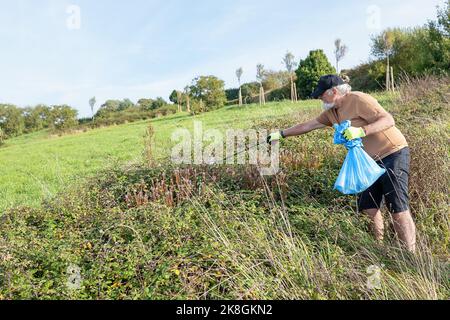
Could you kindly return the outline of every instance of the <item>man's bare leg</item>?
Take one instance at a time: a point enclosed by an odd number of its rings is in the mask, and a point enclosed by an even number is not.
[[[371,227],[372,229],[373,234],[377,241],[382,242],[384,238],[384,220],[380,209],[368,209],[368,210],[364,210],[364,213],[371,219],[372,223]]]
[[[416,226],[411,214],[409,210],[404,212],[398,213],[393,215],[394,228],[400,240],[407,248],[409,252],[415,253],[416,249]]]

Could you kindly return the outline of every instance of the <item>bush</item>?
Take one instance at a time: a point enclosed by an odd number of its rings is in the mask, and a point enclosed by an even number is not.
[[[156,114],[160,114],[164,116],[169,115],[170,115],[174,114],[178,112],[178,107],[175,105],[166,105],[164,106],[154,110],[155,115]]]
[[[25,124],[23,114],[23,110],[14,105],[6,104],[0,104],[0,127],[3,131],[5,136],[9,138],[9,137],[13,137],[18,136],[24,133],[25,128]]]
[[[201,76],[194,79],[190,90],[193,100],[202,101],[203,105],[203,110],[206,111],[216,109],[222,107],[226,104],[227,100],[224,87],[225,85],[224,81],[219,79],[214,76]]]
[[[361,64],[353,69],[349,70],[343,70],[342,73],[347,74],[350,79],[350,84],[355,91],[362,91],[369,92],[376,91],[384,89],[385,76],[386,68],[385,63],[381,61],[373,61],[375,62]]]
[[[50,126],[53,130],[58,131],[67,131],[74,128],[78,125],[77,115],[78,111],[66,105],[62,105],[60,106],[54,106],[51,108],[50,119]]]
[[[246,83],[242,85],[242,94],[244,103],[247,104],[255,102],[257,102],[259,98],[260,86],[261,85],[257,82],[253,82],[249,83]]]
[[[267,94],[267,100],[270,101],[278,101],[289,100],[291,96],[291,91],[290,84],[289,86],[285,86],[281,88],[273,90]]]
[[[232,101],[235,102],[239,100],[239,88],[233,88],[225,90],[226,97],[228,102]]]
[[[310,98],[311,95],[317,86],[320,78],[325,75],[331,74],[335,74],[336,72],[335,68],[331,64],[328,59],[323,50],[310,51],[308,57],[304,60],[300,61],[299,67],[296,72],[297,78],[297,82],[298,92],[301,98],[306,99]]]
[[[129,165],[122,167],[115,163],[82,185],[67,188],[56,197],[37,208],[19,207],[7,210],[0,219],[0,299],[257,299],[352,299],[356,300],[403,299],[447,299],[449,291],[447,255],[450,237],[448,227],[448,124],[450,120],[448,107],[449,79],[412,79],[401,85],[399,94],[390,98],[387,109],[394,114],[398,127],[407,136],[412,152],[411,191],[411,208],[417,217],[419,254],[412,256],[400,250],[392,234],[382,246],[369,235],[367,222],[357,209],[354,198],[338,195],[332,187],[346,153],[346,149],[332,145],[332,130],[314,131],[309,137],[283,141],[281,171],[276,177],[262,177],[255,166],[162,166]],[[254,128],[284,127],[317,116],[319,109],[306,109],[280,120],[273,119],[256,124]],[[366,285],[370,266],[381,266],[381,290],[372,290]],[[79,275],[77,288],[70,287],[73,269]]]
[[[445,8],[439,9],[437,21],[431,21],[426,25],[414,28],[397,28],[384,30],[382,33],[372,38],[372,54],[375,58],[375,60],[361,65],[351,70],[344,71],[351,77],[351,83],[355,90],[368,91],[377,90],[385,87],[386,75],[386,54],[389,52],[390,64],[394,69],[394,75],[397,82],[402,80],[404,76],[413,76],[436,75],[445,76],[449,74],[450,66],[450,42],[448,18],[450,15],[450,2],[447,1]],[[386,48],[385,35],[388,35],[390,40],[390,46]]]

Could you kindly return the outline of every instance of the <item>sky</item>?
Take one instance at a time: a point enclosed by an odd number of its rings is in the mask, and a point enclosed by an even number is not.
[[[91,116],[88,100],[95,95],[99,106],[108,99],[130,99],[135,102],[141,98],[168,97],[174,89],[182,89],[196,77],[202,75],[214,75],[224,80],[227,88],[238,86],[235,71],[239,66],[244,69],[243,82],[254,81],[257,63],[261,63],[268,69],[279,70],[283,68],[281,61],[287,51],[292,51],[297,60],[304,59],[310,50],[323,49],[333,64],[334,39],[339,38],[349,47],[349,52],[341,64],[342,69],[353,67],[370,59],[370,37],[389,27],[408,27],[419,26],[436,17],[436,6],[443,6],[446,0],[358,0],[339,1],[267,0],[133,0],[121,1],[99,0],[0,0],[0,103],[11,103],[22,106],[67,104],[79,110],[79,117]]]

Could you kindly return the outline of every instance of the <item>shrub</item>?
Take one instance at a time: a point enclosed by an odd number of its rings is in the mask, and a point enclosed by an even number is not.
[[[25,128],[25,124],[21,109],[13,105],[5,104],[0,104],[0,126],[7,137],[14,137],[23,134]]]
[[[449,79],[412,79],[402,85],[399,95],[389,97],[387,109],[394,114],[397,124],[407,137],[412,147],[411,202],[419,230],[418,255],[412,256],[399,249],[393,236],[380,246],[369,234],[367,222],[357,210],[354,197],[340,196],[332,187],[346,153],[345,149],[332,144],[332,130],[317,131],[304,138],[283,141],[281,171],[276,177],[262,177],[255,166],[187,166],[155,165],[148,149],[147,164],[121,166],[114,163],[84,184],[67,188],[56,197],[45,202],[38,208],[18,207],[6,211],[0,219],[0,299],[288,299],[447,299],[449,291],[447,255],[450,236],[448,228],[448,111]],[[255,124],[255,128],[272,128],[297,123],[316,116],[320,109],[306,109],[280,121],[272,119]],[[381,266],[380,290],[372,290],[367,286],[368,270],[375,266]],[[70,270],[76,270],[81,280],[77,288],[69,288]],[[147,142],[153,135],[149,127]]]
[[[206,111],[218,108],[223,107],[227,101],[224,86],[225,84],[223,80],[221,80],[214,76],[201,76],[194,79],[190,89],[191,94],[194,100],[201,101],[204,105],[204,111]]]
[[[156,114],[160,113],[158,114],[164,115],[162,116],[170,115],[174,114],[178,112],[178,107],[175,105],[166,105],[164,106],[154,110],[155,115]]]
[[[277,89],[273,90],[267,94],[267,100],[270,101],[281,101],[290,99],[291,95],[291,91],[290,86],[284,86],[284,87]]]
[[[320,78],[325,75],[332,74],[336,73],[336,71],[329,61],[323,50],[310,51],[310,52],[307,58],[301,61],[300,62],[299,67],[296,72],[297,78],[297,82],[298,92],[301,98],[308,99],[311,95],[317,86]]]
[[[66,131],[72,129],[78,125],[77,116],[77,111],[69,106],[65,105],[60,106],[54,106],[51,108],[50,119],[50,126],[53,130],[58,131]]]
[[[348,75],[350,79],[350,84],[354,91],[368,91],[372,92],[384,89],[385,75],[386,70],[385,64],[381,61],[374,61],[374,62],[362,64],[350,70],[343,70],[342,72]]]

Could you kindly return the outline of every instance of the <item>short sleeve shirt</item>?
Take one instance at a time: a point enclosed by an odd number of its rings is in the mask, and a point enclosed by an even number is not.
[[[364,127],[375,122],[378,119],[379,115],[387,112],[378,102],[376,99],[369,95],[361,92],[351,92],[344,97],[340,107],[335,107],[322,113],[317,119],[318,122],[324,125],[332,127],[335,124],[339,124],[350,119],[352,127]],[[392,127],[382,132],[370,135],[363,139],[364,149],[371,157],[378,161],[408,146],[407,140],[397,127]]]

